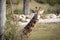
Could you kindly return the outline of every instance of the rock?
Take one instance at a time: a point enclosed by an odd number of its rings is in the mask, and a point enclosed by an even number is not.
[[[58,17],[54,14],[47,14],[45,17],[49,19],[52,18],[56,18]]]
[[[26,19],[26,16],[24,15],[20,15],[19,18],[20,19],[23,21],[27,20]]]

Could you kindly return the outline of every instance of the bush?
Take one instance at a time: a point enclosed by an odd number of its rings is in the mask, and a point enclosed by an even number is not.
[[[35,0],[36,2],[41,3],[47,3],[47,0]]]
[[[50,8],[48,8],[46,12],[45,10],[45,13],[50,14],[51,13],[56,14],[56,12],[57,14],[56,9]]]
[[[7,20],[6,25],[4,32],[4,40],[20,40],[21,39],[21,35],[19,31],[17,31],[19,26],[18,26],[15,24],[11,24],[9,20],[8,22]]]
[[[53,9],[52,12],[54,14],[58,13],[56,11],[56,10]]]
[[[21,0],[11,0],[13,4],[18,4],[23,1]],[[10,0],[6,0],[6,4],[10,4]]]
[[[53,6],[53,5],[57,4],[57,0],[48,0],[48,3]]]
[[[7,13],[9,14],[6,14],[6,19],[7,17],[6,24],[6,25],[4,29],[4,40],[20,40],[21,38],[20,34],[17,30],[19,29],[16,29],[20,26],[16,26],[18,25],[13,23],[11,24],[12,19],[11,18],[11,13]],[[19,36],[18,37],[18,35],[19,35]]]
[[[18,10],[20,9],[17,9],[13,11],[15,12],[13,13],[18,14],[23,14],[23,10],[22,9]]]
[[[51,5],[52,6],[56,4],[60,4],[59,0],[35,0],[36,2],[41,3],[47,3]]]
[[[47,0],[40,0],[44,3],[47,3]]]
[[[60,0],[57,0],[57,2],[60,6]]]

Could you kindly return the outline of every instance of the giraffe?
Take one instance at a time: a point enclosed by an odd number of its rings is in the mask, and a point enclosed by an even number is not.
[[[23,34],[27,36],[28,39],[30,35],[32,30],[34,30],[31,28],[33,28],[37,21],[37,14],[34,14],[34,15],[30,22],[24,27]]]

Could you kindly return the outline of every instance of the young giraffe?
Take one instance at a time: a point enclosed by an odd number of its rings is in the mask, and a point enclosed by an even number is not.
[[[35,14],[29,23],[24,27],[23,34],[27,36],[27,39],[29,37],[32,30],[32,29],[36,23],[37,21],[37,14]]]

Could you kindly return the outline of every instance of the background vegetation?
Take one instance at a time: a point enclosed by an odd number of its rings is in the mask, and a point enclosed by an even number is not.
[[[60,40],[60,23],[51,23],[51,24],[38,24],[38,23],[35,25],[35,27],[31,33],[31,36],[29,37],[29,40]],[[7,14],[6,14],[6,17],[7,17],[6,27],[5,26],[4,37],[6,38],[4,40],[21,40],[21,33],[20,32],[24,28],[24,26],[21,26],[14,23],[11,24],[12,21],[13,21],[12,17],[11,17],[11,8],[10,8],[11,6],[10,6],[10,0],[7,0],[7,2],[6,2],[8,5],[7,5]],[[33,0],[30,0],[31,1],[31,6],[29,7],[34,8],[35,6],[38,6],[38,7],[41,6],[45,10],[46,13],[53,13],[56,14],[56,9],[55,8],[51,8],[51,6],[50,5],[52,5],[52,6],[57,4],[60,5],[60,0],[35,0],[33,1]],[[22,3],[22,0],[15,0],[12,2],[16,4],[16,6],[13,6],[13,7],[16,7],[17,6],[17,9],[14,9],[14,12],[15,14],[22,14],[23,12],[22,12],[23,10],[21,9],[22,8],[22,4],[21,3]],[[50,5],[44,5],[47,4],[47,3],[50,4]],[[18,6],[18,3],[20,6]],[[36,1],[34,2],[34,1]],[[51,11],[51,10],[53,10]],[[20,4],[19,4],[20,3]],[[47,10],[46,9],[47,9]]]
[[[47,3],[51,5],[59,4],[60,6],[60,0],[35,0],[36,2],[41,3]]]

